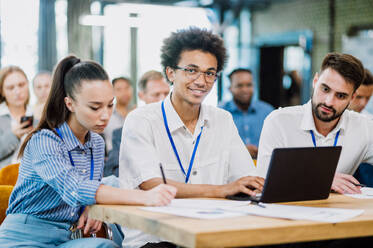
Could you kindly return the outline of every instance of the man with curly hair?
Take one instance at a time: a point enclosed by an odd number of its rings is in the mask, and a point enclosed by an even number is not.
[[[262,190],[264,179],[256,176],[256,169],[249,153],[239,135],[230,113],[219,108],[202,104],[204,99],[210,91],[226,61],[226,50],[222,39],[218,36],[209,31],[196,28],[191,28],[172,33],[164,42],[161,52],[162,66],[167,79],[173,86],[171,94],[162,102],[150,104],[135,110],[128,115],[124,125],[120,155],[120,170],[119,175],[122,187],[148,190],[162,183],[162,178],[159,163],[163,165],[167,182],[177,188],[177,197],[181,198],[194,197],[207,197],[222,198],[240,192],[252,195]],[[125,229],[124,247],[152,247],[175,247],[171,244],[164,242],[156,244],[150,242],[160,242],[156,237]]]

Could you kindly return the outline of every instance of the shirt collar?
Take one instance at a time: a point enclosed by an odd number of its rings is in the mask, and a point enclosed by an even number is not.
[[[172,91],[164,100],[164,105],[168,126],[169,126],[170,132],[174,132],[180,128],[185,127],[184,123],[183,123],[178,114],[174,108],[171,102],[171,97]],[[209,119],[210,119],[205,106],[201,104],[199,117],[197,122],[196,129],[196,131],[198,126],[198,130],[199,129],[206,124],[207,124]]]
[[[68,151],[71,151],[78,147],[83,150],[84,150],[85,147],[90,148],[95,148],[95,145],[91,138],[92,136],[92,132],[90,131],[88,131],[88,139],[83,146],[83,144],[82,144],[74,134],[71,129],[67,123],[68,122],[64,122],[63,124],[59,126],[59,129],[63,137],[63,142],[64,142],[66,146]]]
[[[312,112],[312,104],[310,99],[306,104],[303,105],[303,109],[304,109],[303,113],[303,117],[301,123],[301,129],[307,131],[312,130],[316,133],[318,133],[316,129]],[[337,132],[340,130],[345,130],[346,128],[347,115],[347,111],[344,111],[337,125],[330,133],[332,134]]]
[[[245,111],[241,110],[234,101],[233,99],[227,103],[227,107],[228,111],[234,113],[232,112],[236,112],[243,113],[241,112],[255,113],[256,111],[256,101],[252,99],[248,109],[249,110]]]

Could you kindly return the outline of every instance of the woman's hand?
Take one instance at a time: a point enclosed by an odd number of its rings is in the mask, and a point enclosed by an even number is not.
[[[18,138],[20,140],[23,135],[28,133],[32,131],[33,127],[32,124],[30,127],[24,128],[29,125],[30,125],[30,121],[28,121],[20,123],[16,122],[12,122],[11,125],[11,130],[15,136],[16,135]]]
[[[161,206],[168,205],[171,201],[171,200],[175,198],[177,190],[174,186],[163,184],[161,184],[148,191],[144,191],[145,197],[144,201],[144,205],[149,206]]]
[[[96,220],[89,218],[88,217],[89,208],[87,206],[84,211],[80,217],[78,221],[77,229],[83,229],[84,227],[84,234],[87,235],[92,233],[96,233],[101,229],[102,223],[101,221]]]

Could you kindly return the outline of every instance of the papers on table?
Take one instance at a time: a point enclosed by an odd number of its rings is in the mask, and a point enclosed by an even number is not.
[[[189,199],[173,199],[170,205],[163,207],[146,207],[140,208],[144,210],[163,213],[176,215],[186,217],[202,219],[215,219],[233,217],[242,216],[247,213],[227,211],[226,209],[234,208],[239,206],[248,205],[251,201],[240,201],[218,200],[211,200]]]
[[[369,187],[365,187],[361,188],[361,194],[345,194],[343,195],[349,196],[354,198],[363,199],[373,199],[373,188]]]
[[[335,223],[344,221],[362,214],[364,210],[349,209],[329,208],[308,207],[288,205],[272,204],[263,204],[266,208],[259,208],[254,205],[236,207],[235,210],[245,212],[249,214],[261,216],[283,218],[297,220],[307,220],[325,222]]]
[[[144,210],[163,213],[176,215],[186,217],[202,219],[215,219],[233,217],[248,215],[255,215],[269,217],[290,219],[299,220],[309,220],[334,223],[344,221],[362,214],[364,210],[339,209],[335,208],[321,208],[273,204],[260,204],[261,206],[250,204],[250,202],[234,201],[205,200],[191,199],[175,199],[169,206],[161,207],[146,207],[140,208]]]

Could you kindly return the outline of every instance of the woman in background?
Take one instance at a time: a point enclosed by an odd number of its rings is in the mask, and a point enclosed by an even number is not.
[[[28,80],[26,75],[22,69],[16,66],[8,66],[0,70],[0,168],[12,163],[16,160],[17,152],[20,146],[21,142],[23,136],[32,130],[32,119],[23,118],[24,122],[21,122],[21,117],[26,116],[32,116],[32,110],[27,108],[29,100],[29,95]]]
[[[83,229],[85,234],[97,232],[101,226],[101,222],[88,218],[89,208],[83,208],[96,203],[114,204],[167,205],[174,197],[177,189],[166,184],[149,191],[131,190],[115,188],[101,184],[104,162],[104,153],[105,145],[103,139],[96,133],[101,133],[106,126],[112,113],[114,95],[112,86],[106,73],[101,66],[94,62],[82,61],[72,55],[62,60],[57,66],[54,73],[51,91],[46,104],[45,110],[36,129],[28,135],[20,150],[21,162],[18,180],[10,198],[7,216],[0,228],[0,247],[16,247],[20,246],[35,247],[117,247],[114,243],[108,239],[94,238],[84,238],[72,240],[70,228],[76,223],[78,229]]]

